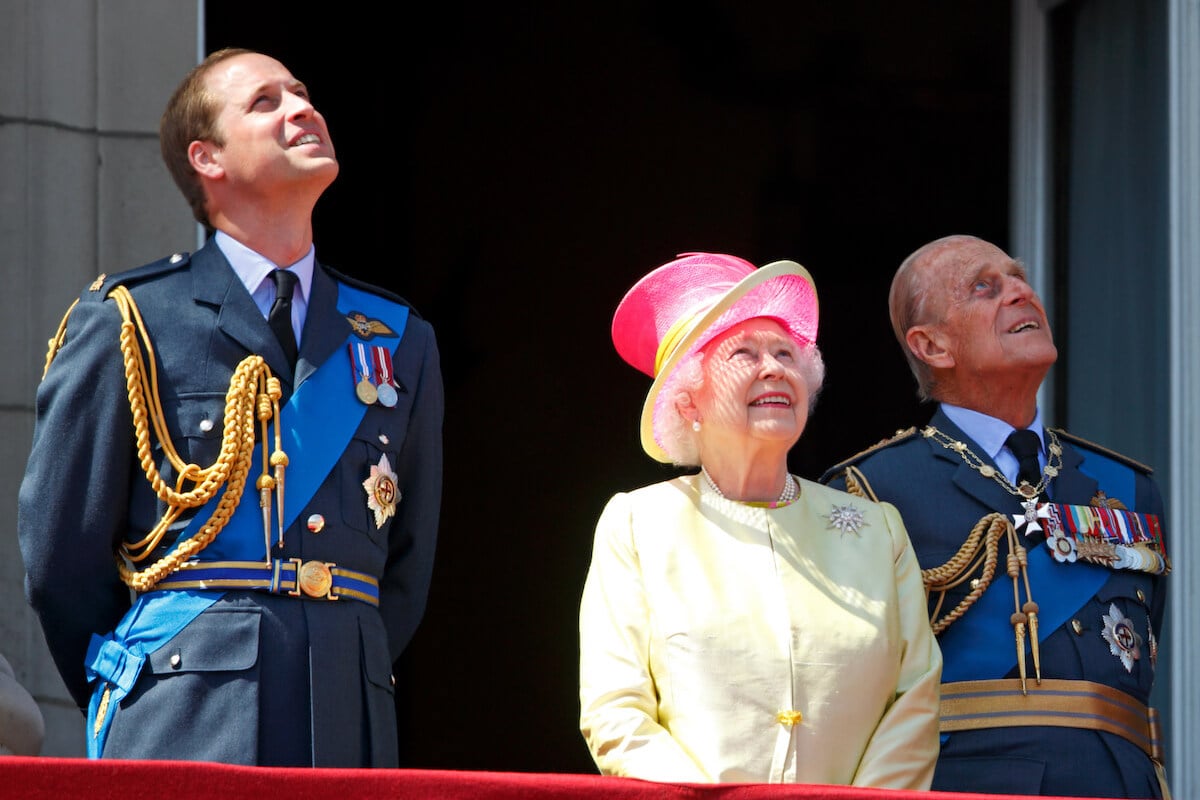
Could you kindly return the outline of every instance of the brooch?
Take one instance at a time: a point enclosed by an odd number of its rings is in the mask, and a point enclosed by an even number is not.
[[[843,533],[852,533],[856,535],[866,524],[862,510],[852,505],[837,506],[833,505],[827,517],[828,522],[827,529],[835,529]]]

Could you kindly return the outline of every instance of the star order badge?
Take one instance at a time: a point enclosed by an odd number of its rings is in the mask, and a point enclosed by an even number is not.
[[[377,528],[382,528],[388,518],[394,516],[397,503],[400,499],[397,476],[392,470],[386,454],[384,454],[377,465],[371,465],[370,475],[362,484],[367,496],[367,508],[373,512]]]
[[[1118,658],[1128,672],[1132,672],[1134,661],[1140,659],[1140,637],[1135,631],[1131,620],[1123,615],[1115,604],[1110,604],[1109,614],[1102,615],[1104,626],[1102,633],[1104,640],[1109,643],[1111,653]]]
[[[826,529],[835,529],[843,533],[852,533],[856,535],[866,524],[863,513],[861,510],[852,505],[838,506],[834,505],[827,516],[828,524]]]

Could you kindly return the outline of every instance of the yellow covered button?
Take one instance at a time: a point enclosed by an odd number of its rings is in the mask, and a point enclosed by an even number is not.
[[[782,710],[777,713],[776,718],[779,723],[789,727],[799,724],[802,720],[802,713],[795,710]]]

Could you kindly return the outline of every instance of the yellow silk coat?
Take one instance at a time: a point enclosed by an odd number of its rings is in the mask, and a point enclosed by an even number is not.
[[[891,504],[872,502],[802,479],[800,497],[788,506],[770,510],[722,498],[694,475],[613,496],[599,520],[580,609],[580,728],[601,773],[672,782],[784,782],[836,784],[928,790],[938,750],[938,713],[941,655],[929,625],[919,567],[899,514]]]

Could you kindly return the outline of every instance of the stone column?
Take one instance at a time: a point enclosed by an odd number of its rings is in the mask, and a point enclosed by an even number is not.
[[[0,634],[16,685],[31,693],[46,724],[42,755],[75,756],[84,754],[84,719],[67,694],[49,656],[38,625],[23,596],[23,570],[15,537],[17,494],[32,435],[34,394],[43,368],[47,342],[70,302],[101,272],[118,272],[179,250],[195,250],[197,227],[159,159],[157,121],[173,86],[199,58],[201,0],[0,0],[0,219],[0,249],[5,290],[0,297],[0,479],[0,513],[6,516],[8,535],[0,537],[0,603],[9,611],[0,617]]]

